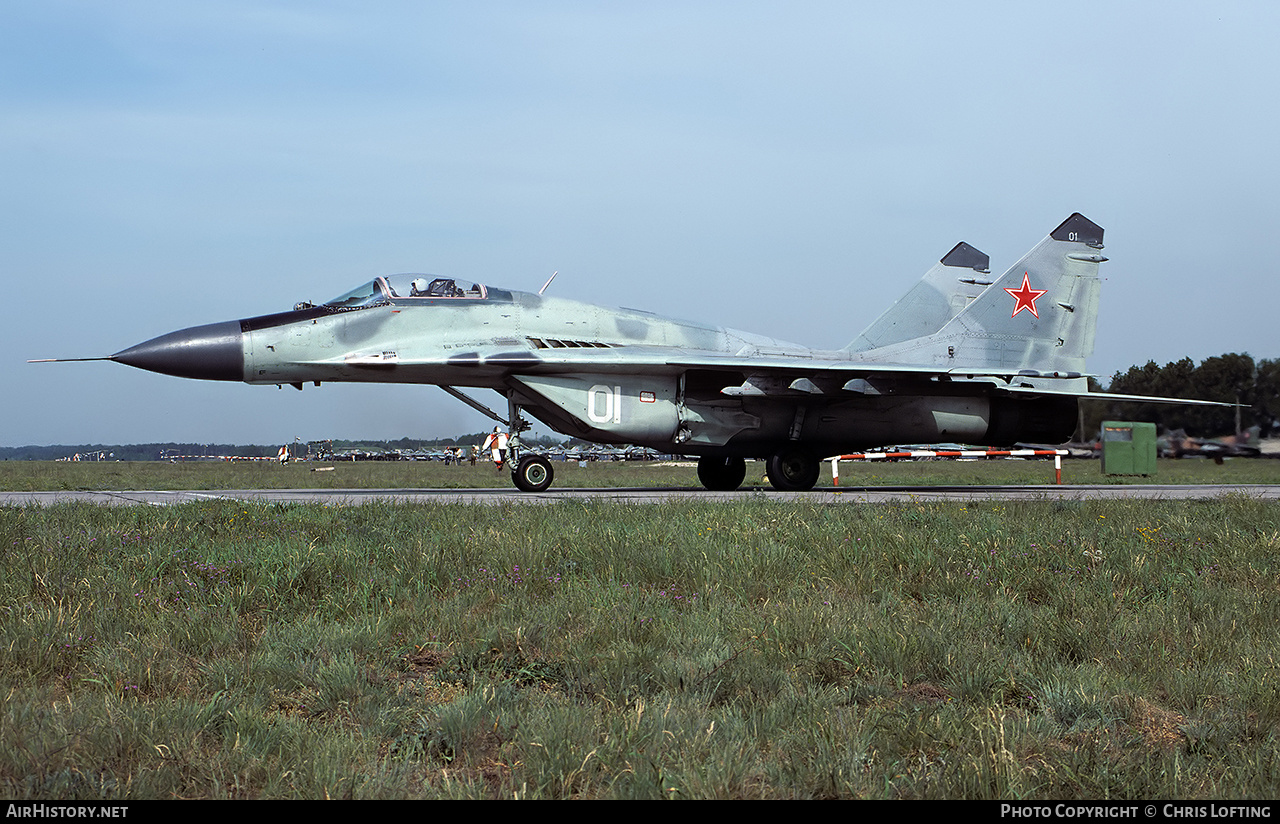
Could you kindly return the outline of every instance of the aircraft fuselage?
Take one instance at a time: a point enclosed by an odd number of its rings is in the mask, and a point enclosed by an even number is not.
[[[795,387],[790,380],[755,376],[750,365],[701,368],[685,365],[707,354],[722,357],[786,356],[800,372],[848,362],[848,352],[825,351],[729,329],[529,293],[486,288],[482,295],[426,298],[388,295],[358,307],[315,306],[184,330],[157,338],[112,356],[123,363],[178,376],[272,385],[334,382],[409,383],[484,388],[516,395],[524,409],[560,433],[602,443],[627,443],[691,455],[721,454],[763,458],[793,444],[819,456],[892,443],[956,442],[1002,444],[1029,433],[1046,442],[1066,439],[1075,423],[1075,402],[1034,403],[993,399],[931,379],[899,380],[888,390],[836,391],[846,385],[845,377]]]
[[[985,255],[963,242],[942,258],[920,283],[843,350],[820,350],[722,327],[523,292],[414,276],[380,277],[320,306],[302,302],[291,311],[179,330],[119,352],[110,359],[169,375],[272,385],[343,382],[436,384],[519,431],[524,411],[563,434],[607,444],[632,444],[700,458],[698,475],[710,488],[734,488],[741,482],[743,458],[768,458],[770,481],[784,489],[809,489],[817,478],[818,459],[842,452],[903,443],[1013,444],[1018,441],[1057,443],[1068,439],[1077,421],[1077,398],[1088,394],[1083,362],[1093,349],[1102,229],[1075,213],[999,278],[990,278]],[[457,391],[457,387],[492,389],[507,398],[506,419]],[[535,490],[550,482],[550,466],[525,470],[515,469],[517,485]]]

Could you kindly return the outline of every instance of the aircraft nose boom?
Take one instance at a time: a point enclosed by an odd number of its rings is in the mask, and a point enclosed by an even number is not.
[[[111,360],[146,370],[174,376],[209,380],[242,381],[244,377],[243,335],[239,321],[227,321],[180,330],[163,335],[116,353]]]

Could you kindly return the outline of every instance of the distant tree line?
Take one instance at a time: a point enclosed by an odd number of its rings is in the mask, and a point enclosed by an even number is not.
[[[448,438],[430,439],[414,439],[406,437],[396,440],[352,440],[336,439],[323,441],[327,445],[331,444],[334,449],[365,448],[374,447],[390,450],[410,450],[443,448],[448,447],[482,445],[492,430]],[[560,445],[561,439],[545,436],[531,436],[527,434],[522,436],[525,445],[543,446]]]
[[[276,455],[279,446],[185,443],[168,442],[124,445],[90,444],[8,447],[0,447],[0,460],[52,460],[67,459],[79,453],[82,460],[91,460],[100,455],[102,460],[127,461],[152,461],[161,459],[162,454],[198,455],[233,455],[247,457],[267,457]]]
[[[1109,403],[1101,400],[1081,404],[1085,439],[1095,438],[1102,420],[1153,421],[1161,431],[1184,430],[1189,436],[1216,437],[1258,427],[1261,436],[1266,437],[1280,429],[1280,360],[1254,360],[1250,355],[1231,353],[1208,358],[1197,365],[1188,357],[1159,367],[1154,361],[1113,374],[1106,392],[1210,400],[1242,405],[1238,408],[1159,404]]]
[[[78,454],[84,460],[133,461],[167,460],[169,456],[206,456],[275,457],[280,447],[286,445],[299,457],[305,457],[308,451],[305,443],[298,449],[292,444],[210,444],[166,442],[122,445],[96,444],[79,444],[40,446],[0,447],[0,460],[31,460],[36,461],[68,459]],[[481,445],[489,433],[482,432],[457,437],[440,439],[350,440],[335,439],[323,442],[335,449],[369,448],[387,451],[426,449],[446,447]],[[530,439],[526,437],[525,443],[536,446],[557,445],[559,440],[543,436]]]

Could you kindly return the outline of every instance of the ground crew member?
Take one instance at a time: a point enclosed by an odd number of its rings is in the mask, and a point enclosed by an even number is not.
[[[494,431],[487,437],[482,449],[490,449],[493,460],[495,464],[496,470],[501,471],[505,459],[508,446],[508,437],[506,433],[502,432],[500,427],[495,426]]]

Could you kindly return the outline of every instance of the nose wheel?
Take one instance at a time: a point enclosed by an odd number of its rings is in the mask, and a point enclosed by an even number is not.
[[[549,462],[541,455],[529,455],[519,458],[512,472],[513,483],[519,490],[527,492],[542,492],[549,488],[552,482],[554,473]]]

